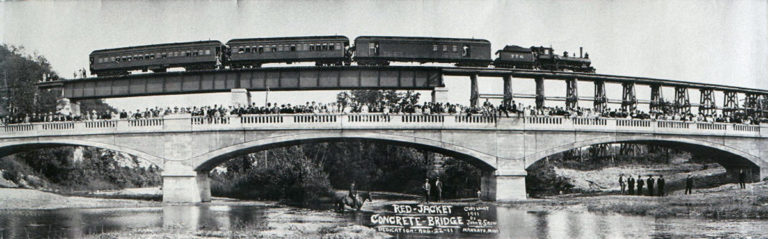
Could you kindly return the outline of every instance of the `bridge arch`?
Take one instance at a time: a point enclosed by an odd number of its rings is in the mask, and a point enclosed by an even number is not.
[[[277,136],[258,139],[218,149],[196,156],[184,162],[189,166],[198,172],[207,172],[223,162],[230,159],[235,156],[250,152],[254,152],[262,150],[313,142],[328,142],[352,140],[360,140],[389,143],[390,144],[408,146],[432,151],[466,160],[473,165],[485,171],[490,171],[496,169],[497,160],[495,156],[484,153],[457,145],[427,138],[411,137],[378,133],[363,133],[338,131],[340,132],[322,132]]]
[[[35,149],[43,147],[68,146],[83,146],[101,148],[125,153],[139,157],[141,159],[149,161],[159,168],[163,170],[164,162],[162,158],[137,150],[131,148],[98,142],[73,139],[57,139],[35,138],[31,140],[8,142],[0,142],[0,157],[9,155],[26,150]]]
[[[768,167],[768,162],[764,161],[760,157],[733,147],[723,144],[715,143],[707,141],[685,138],[673,138],[675,139],[649,136],[615,136],[594,137],[596,138],[575,141],[571,143],[556,146],[525,156],[525,168],[527,169],[532,165],[545,157],[564,152],[568,150],[599,144],[622,143],[662,143],[665,145],[687,150],[696,153],[712,153],[720,156],[735,157],[742,160],[738,161],[729,161],[716,159],[714,160],[726,167],[730,165],[741,166],[748,166],[757,167],[763,169]]]

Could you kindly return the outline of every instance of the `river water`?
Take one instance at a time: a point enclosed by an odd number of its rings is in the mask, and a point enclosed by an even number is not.
[[[121,232],[144,228],[170,228],[181,231],[211,230],[215,231],[262,230],[276,231],[276,235],[281,235],[279,230],[316,230],[320,227],[353,223],[378,228],[371,220],[373,215],[383,215],[389,212],[349,212],[341,214],[332,211],[314,210],[277,206],[230,204],[213,204],[202,205],[171,206],[136,208],[28,210],[10,210],[0,211],[0,238],[76,238],[104,232]],[[558,209],[536,211],[485,204],[490,210],[485,219],[496,222],[496,226],[490,232],[482,233],[459,232],[439,234],[402,233],[393,235],[400,237],[504,238],[684,238],[718,237],[755,238],[768,237],[763,228],[768,228],[768,220],[719,220],[676,218],[662,218],[593,213],[582,210]]]

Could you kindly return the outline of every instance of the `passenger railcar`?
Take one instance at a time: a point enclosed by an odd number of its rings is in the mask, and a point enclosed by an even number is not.
[[[193,70],[213,70],[220,63],[221,55],[224,45],[219,41],[212,40],[210,41],[182,42],[129,47],[97,50],[90,53],[90,69],[92,74],[99,76],[122,75],[127,75],[129,71],[137,70],[159,72],[164,72],[171,67],[184,67],[186,71]]]
[[[360,36],[355,39],[355,55],[354,59],[358,65],[388,65],[391,61],[408,62],[416,62],[425,63],[429,62],[444,63],[455,63],[459,66],[476,66],[487,67],[491,62],[490,50],[491,46],[489,41],[481,39],[439,38],[417,37],[368,36]]]
[[[341,65],[345,63],[349,65],[350,61],[348,49],[349,45],[349,39],[344,36],[308,36],[306,37],[255,38],[241,39],[234,39],[227,42],[229,49],[227,61],[231,68],[258,67],[265,63],[315,62],[317,66],[326,65]]]

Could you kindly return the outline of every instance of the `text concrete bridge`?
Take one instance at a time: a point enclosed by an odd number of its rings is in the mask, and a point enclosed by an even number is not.
[[[526,198],[525,187],[526,168],[546,156],[572,149],[597,144],[620,142],[660,143],[713,157],[728,170],[747,168],[752,182],[768,175],[768,127],[751,125],[620,119],[600,119],[548,117],[500,118],[477,116],[351,114],[347,115],[251,115],[229,117],[219,123],[211,123],[207,118],[183,116],[152,119],[20,124],[0,127],[0,155],[7,155],[27,149],[61,145],[78,145],[98,147],[132,154],[153,162],[163,169],[163,201],[168,202],[198,202],[211,200],[208,173],[212,168],[233,156],[266,149],[311,142],[350,140],[366,140],[403,145],[434,151],[466,160],[482,169],[482,197],[487,200],[518,200]]]

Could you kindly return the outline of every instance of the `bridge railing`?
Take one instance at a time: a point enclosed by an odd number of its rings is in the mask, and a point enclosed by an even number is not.
[[[298,114],[276,115],[250,115],[219,117],[210,117],[183,115],[163,118],[106,120],[75,122],[57,122],[29,123],[0,126],[0,137],[5,137],[91,134],[147,132],[213,130],[283,129],[336,129],[340,128],[391,129],[484,129],[507,130],[550,130],[643,133],[703,135],[728,136],[768,137],[768,125],[764,126],[740,124],[652,120],[574,117],[570,118],[554,116],[498,117],[494,116],[467,115],[379,114]]]

